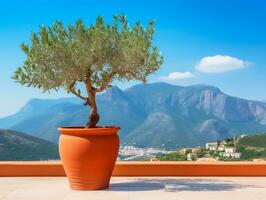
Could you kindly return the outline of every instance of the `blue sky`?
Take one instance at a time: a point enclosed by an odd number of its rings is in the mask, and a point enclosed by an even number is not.
[[[156,19],[155,42],[164,56],[165,63],[160,70],[149,78],[150,82],[165,81],[178,85],[207,84],[216,86],[226,93],[231,95],[249,99],[260,100],[266,99],[266,1],[262,0],[244,1],[236,0],[232,1],[228,0],[184,0],[166,1],[122,0],[72,1],[68,0],[56,1],[26,1],[11,1],[0,4],[0,89],[1,93],[0,104],[0,117],[14,113],[27,101],[32,98],[55,98],[68,96],[62,91],[50,94],[43,94],[38,89],[23,87],[13,82],[10,78],[16,67],[22,64],[25,57],[18,46],[23,41],[27,42],[32,32],[38,30],[39,25],[51,25],[55,20],[60,19],[66,24],[81,18],[88,24],[93,23],[97,15],[103,15],[107,22],[111,22],[113,14],[126,14],[131,25],[140,20],[144,26],[151,19]],[[114,83],[123,89],[135,83]]]

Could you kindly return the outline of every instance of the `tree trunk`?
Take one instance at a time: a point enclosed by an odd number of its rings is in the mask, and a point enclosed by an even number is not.
[[[100,118],[98,112],[93,109],[92,109],[89,116],[89,120],[86,126],[88,128],[95,128]]]
[[[97,113],[96,97],[96,93],[93,91],[89,91],[89,92],[88,96],[89,94],[88,105],[89,105],[91,109],[90,114],[88,119],[88,123],[86,124],[86,128],[95,128],[100,118],[98,112]]]

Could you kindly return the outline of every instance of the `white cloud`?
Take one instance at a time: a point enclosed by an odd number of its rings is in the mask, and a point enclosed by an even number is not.
[[[169,81],[173,81],[177,80],[191,78],[195,76],[190,72],[186,71],[187,72],[173,72],[168,74],[168,76],[160,77],[161,80]]]
[[[246,67],[248,64],[248,62],[242,60],[234,57],[222,55],[216,55],[214,56],[210,56],[202,58],[199,63],[195,66],[196,70],[203,73],[219,73],[236,70]]]

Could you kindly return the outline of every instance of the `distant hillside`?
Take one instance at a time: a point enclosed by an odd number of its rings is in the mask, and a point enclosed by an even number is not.
[[[247,136],[239,140],[239,144],[244,146],[255,147],[262,148],[266,148],[266,133],[259,135],[257,135]]]
[[[42,139],[27,135],[23,133],[15,131],[7,130],[0,129],[0,161],[29,160],[52,160],[59,159],[59,157],[57,147],[55,144]]]
[[[259,135],[250,135],[240,139],[236,147],[237,147],[237,151],[241,153],[241,159],[244,160],[262,159],[265,160],[266,158],[266,134],[261,134]]]
[[[122,144],[132,145],[140,147],[152,147],[170,149],[188,146],[195,146],[244,133],[257,134],[262,132],[266,132],[266,103],[257,101],[252,101],[230,96],[223,93],[219,88],[206,85],[197,85],[185,87],[177,86],[164,83],[154,83],[152,84],[139,84],[123,91],[117,87],[113,87],[106,92],[97,96],[98,107],[101,116],[100,125],[116,125],[121,127],[120,135]],[[89,109],[83,106],[83,103],[77,99],[67,98],[68,99],[50,100],[41,100],[35,99],[28,102],[19,112],[14,115],[0,119],[0,127],[24,132],[56,143],[59,136],[57,127],[63,126],[84,125],[88,117]]]

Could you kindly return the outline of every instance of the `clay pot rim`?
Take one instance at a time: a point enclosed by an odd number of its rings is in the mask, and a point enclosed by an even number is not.
[[[58,128],[58,132],[59,130],[60,134],[73,135],[112,135],[117,134],[120,129],[120,127],[112,126],[98,126],[94,128],[86,128],[83,126],[70,126],[66,127],[62,127]]]

